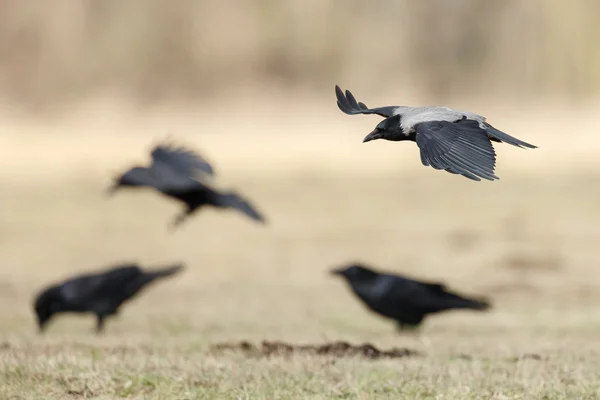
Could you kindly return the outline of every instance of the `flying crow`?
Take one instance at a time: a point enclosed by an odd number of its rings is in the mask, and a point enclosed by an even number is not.
[[[444,170],[453,174],[459,174],[476,181],[483,179],[492,180],[500,179],[495,174],[496,154],[491,142],[503,142],[522,148],[538,148],[513,137],[495,128],[486,121],[485,117],[474,113],[460,111],[445,107],[423,107],[389,106],[374,108],[369,108],[363,103],[357,101],[350,91],[343,92],[336,84],[337,104],[341,111],[349,115],[362,114],[377,114],[385,118],[364,138],[363,142],[379,139],[394,141],[415,141],[420,150],[422,165]]]
[[[242,212],[251,218],[259,222],[265,222],[264,217],[245,199],[234,192],[222,192],[212,187],[208,180],[216,174],[213,168],[203,157],[188,149],[165,144],[161,144],[154,147],[151,152],[152,164],[148,167],[135,166],[116,178],[114,183],[109,189],[109,195],[122,187],[151,187],[163,194],[184,203],[186,207],[184,212],[174,218],[173,227],[177,226],[198,209],[207,205],[219,208],[232,208]]]
[[[156,279],[174,275],[182,269],[183,265],[177,265],[155,270],[144,271],[138,266],[134,264],[126,264],[100,272],[81,275],[72,278],[44,289],[36,298],[34,306],[40,332],[43,332],[52,316],[58,313],[70,312],[79,313],[94,313],[98,319],[96,329],[98,333],[103,331],[105,317],[117,314],[119,307],[125,302],[133,297],[142,289]]]
[[[429,314],[455,309],[487,310],[491,305],[484,301],[466,298],[447,290],[444,284],[439,283],[421,282],[398,275],[380,273],[360,264],[352,264],[343,268],[331,270],[332,274],[342,276],[346,280],[357,297],[359,297],[370,310],[385,317],[395,320],[399,329],[415,328],[419,326],[425,317]]]

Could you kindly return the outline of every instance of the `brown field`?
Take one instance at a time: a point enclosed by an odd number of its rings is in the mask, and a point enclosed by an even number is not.
[[[257,108],[261,119],[242,113],[233,121],[215,106],[134,115],[94,106],[68,119],[33,119],[6,114],[0,129],[0,149],[3,210],[0,225],[4,265],[0,273],[0,399],[132,398],[147,399],[290,399],[417,399],[599,398],[598,361],[600,350],[600,272],[598,258],[600,204],[598,118],[587,110],[565,114],[533,111],[530,120],[514,110],[484,110],[492,122],[540,148],[531,152],[499,145],[498,181],[478,183],[420,166],[415,144],[361,143],[362,134],[371,129],[377,118],[343,116],[328,102],[318,103],[290,123],[291,110],[264,103]],[[261,227],[235,213],[205,210],[172,234],[166,228],[179,206],[149,192],[124,192],[108,200],[103,192],[115,172],[145,158],[147,148],[170,129],[175,137],[202,151],[217,167],[220,186],[238,188],[266,214],[270,224]],[[362,260],[380,268],[445,282],[461,292],[490,296],[495,308],[487,314],[456,312],[429,318],[418,336],[398,335],[391,324],[366,311],[341,282],[326,275],[330,268],[352,260]],[[122,309],[120,317],[108,321],[105,335],[93,335],[93,317],[58,317],[43,338],[37,335],[30,303],[37,290],[51,281],[125,260],[154,265],[180,260],[188,265],[185,272],[148,290]],[[354,344],[371,343],[379,348],[408,348],[422,352],[424,356],[377,360],[309,354],[249,356],[239,351],[214,352],[211,344],[244,340],[259,344],[263,339],[304,344],[343,340]]]

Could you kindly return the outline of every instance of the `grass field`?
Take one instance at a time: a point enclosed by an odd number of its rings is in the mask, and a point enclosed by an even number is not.
[[[301,119],[288,128],[284,113],[271,112],[271,120],[230,119],[211,110],[163,114],[126,119],[97,115],[58,121],[6,118],[0,128],[1,189],[0,235],[3,255],[0,273],[0,399],[150,398],[154,399],[600,399],[600,272],[598,258],[600,204],[598,120],[592,116],[547,120],[544,113],[529,120],[514,115],[490,121],[541,148],[531,152],[499,145],[498,182],[478,183],[420,166],[415,144],[361,143],[362,135],[371,129],[377,118],[347,117],[326,109],[333,119]],[[260,227],[237,213],[206,210],[171,234],[166,227],[180,206],[148,192],[124,192],[108,200],[103,193],[114,173],[136,161],[144,162],[149,145],[172,129],[175,136],[203,152],[216,166],[221,186],[238,188],[266,214],[270,224]],[[73,274],[126,260],[136,260],[148,266],[182,260],[187,266],[185,273],[155,285],[123,308],[120,317],[108,321],[105,335],[95,336],[93,317],[58,317],[42,338],[37,334],[31,307],[32,296],[45,285]],[[391,324],[368,312],[328,270],[354,259],[421,278],[445,281],[452,288],[468,294],[490,296],[495,308],[489,313],[454,312],[427,319],[419,335],[398,335]],[[210,350],[216,342],[278,340],[300,344],[342,340],[355,344],[371,343],[380,348],[404,347],[423,352],[423,356],[384,360],[299,354],[264,357]],[[565,135],[578,140],[564,142]]]

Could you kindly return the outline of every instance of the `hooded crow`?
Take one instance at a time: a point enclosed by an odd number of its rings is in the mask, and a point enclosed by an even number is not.
[[[444,170],[453,174],[459,174],[475,181],[500,179],[494,174],[496,155],[491,142],[503,142],[522,148],[538,148],[513,137],[495,128],[486,121],[485,117],[474,113],[460,111],[445,107],[423,107],[389,106],[374,108],[369,108],[363,103],[357,101],[350,91],[343,92],[337,84],[335,88],[337,104],[341,111],[349,115],[364,114],[377,114],[385,118],[364,138],[363,142],[381,139],[392,141],[415,141],[420,150],[422,165]]]
[[[347,282],[355,294],[371,311],[396,321],[399,330],[418,327],[427,315],[453,309],[461,309],[486,310],[491,306],[485,301],[466,298],[451,292],[441,283],[422,282],[398,275],[379,273],[361,264],[351,264],[345,267],[332,270],[331,274],[343,277]]]
[[[97,321],[96,331],[99,333],[103,331],[105,317],[117,314],[119,307],[125,302],[132,298],[147,285],[157,279],[173,275],[183,269],[183,265],[176,265],[155,270],[145,271],[135,264],[126,264],[103,271],[76,276],[63,282],[52,285],[37,295],[34,305],[34,309],[37,319],[40,332],[44,331],[49,321],[55,314],[68,312],[79,313],[92,313],[96,315]]]
[[[213,187],[208,181],[216,174],[213,168],[203,157],[188,149],[166,144],[161,144],[154,147],[151,152],[152,164],[148,167],[135,166],[116,178],[113,184],[109,189],[109,195],[122,187],[150,187],[167,196],[186,204],[186,210],[174,218],[172,226],[175,227],[182,223],[187,217],[203,206],[211,206],[222,209],[231,208],[238,210],[254,220],[262,223],[266,219],[245,199],[234,192],[222,192]]]

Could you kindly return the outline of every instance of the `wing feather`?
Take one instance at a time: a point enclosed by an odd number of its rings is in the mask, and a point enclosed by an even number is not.
[[[367,114],[376,114],[387,118],[395,115],[398,109],[403,108],[398,106],[390,106],[374,108],[368,108],[363,102],[358,102],[350,91],[346,90],[345,95],[340,87],[336,84],[335,89],[337,100],[337,104],[340,110],[348,115]]]
[[[151,153],[153,163],[161,164],[159,163],[168,164],[171,168],[179,170],[182,174],[193,175],[197,173],[203,173],[212,176],[216,175],[213,166],[205,159],[197,153],[190,149],[180,146],[164,143],[154,147]]]
[[[138,266],[132,264],[96,273],[86,274],[70,279],[62,284],[60,290],[62,298],[69,302],[83,303],[93,301],[115,287],[128,284],[131,280],[136,278],[142,273]]]
[[[491,180],[499,179],[494,173],[496,158],[495,152],[485,130],[479,127],[479,121],[462,119],[456,122],[442,121],[425,122],[415,125],[416,141],[421,151],[421,158],[423,165],[446,170],[451,173],[462,175],[470,179],[478,181],[482,179]]]
[[[158,189],[166,192],[185,191],[199,188],[206,183],[202,181],[214,175],[214,169],[206,160],[196,153],[184,147],[165,144],[162,144],[155,147],[151,152],[152,160],[149,171],[152,177],[156,180]]]

